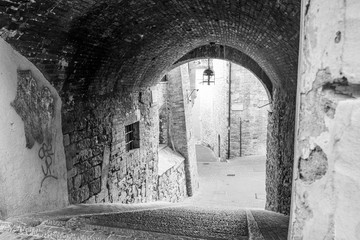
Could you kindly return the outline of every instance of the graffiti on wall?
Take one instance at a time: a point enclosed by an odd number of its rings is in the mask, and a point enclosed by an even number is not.
[[[47,178],[51,178],[58,179],[57,177],[52,174],[51,167],[53,160],[54,153],[52,149],[52,145],[51,144],[47,145],[46,143],[43,143],[38,153],[39,158],[44,161],[44,165],[41,166],[44,176],[41,182],[40,190],[42,187],[43,183]]]
[[[32,75],[31,70],[18,70],[18,76],[17,93],[15,99],[11,104],[11,105],[24,122],[24,126],[26,143],[27,148],[32,149],[36,141],[41,146],[38,152],[39,158],[44,162],[42,166],[42,171],[44,175],[43,180],[42,178],[40,189],[46,179],[51,178],[58,179],[53,174],[51,170],[51,165],[53,164],[54,154],[52,145],[55,114],[55,109],[56,99],[48,87],[40,84]]]

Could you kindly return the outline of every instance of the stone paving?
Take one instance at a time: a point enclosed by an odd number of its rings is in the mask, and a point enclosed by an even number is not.
[[[266,162],[265,156],[256,156],[237,158],[232,159],[226,162],[215,162],[216,159],[209,154],[203,148],[200,155],[197,151],[199,179],[200,185],[199,191],[191,198],[185,200],[185,203],[189,202],[189,204],[205,204],[227,206],[231,206],[241,208],[255,208],[264,209],[265,205],[265,160]],[[207,151],[212,151],[208,149]]]
[[[9,240],[13,239],[22,240],[47,240],[46,238],[40,237],[31,236],[22,234],[18,234],[10,232],[1,232],[0,230],[0,240]]]
[[[180,236],[185,236],[206,239],[247,239],[248,231],[245,211],[240,209],[230,209],[202,207],[184,206],[173,207],[156,210],[110,214],[95,216],[82,217],[77,219],[76,223],[82,225],[82,230],[87,228],[83,226],[101,226],[105,227],[141,230]]]
[[[109,240],[116,239],[164,239],[173,240],[210,239],[233,239],[282,240],[287,238],[288,216],[263,210],[264,206],[264,182],[265,158],[260,156],[233,159],[227,162],[218,162],[207,157],[212,155],[208,153],[203,155],[198,153],[198,159],[204,156],[198,163],[201,187],[198,194],[182,203],[174,204],[163,202],[127,205],[119,204],[101,204],[73,205],[61,210],[18,217],[9,219],[5,222],[0,222],[0,239],[12,240],[17,239],[23,240],[72,239],[105,239]]]
[[[197,144],[196,147],[196,152],[197,162],[218,162],[219,160],[212,151],[208,148],[204,146]]]

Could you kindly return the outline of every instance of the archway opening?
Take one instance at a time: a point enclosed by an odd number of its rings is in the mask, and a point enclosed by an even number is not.
[[[174,83],[182,83],[188,87],[182,91],[186,93],[185,100],[188,106],[188,111],[184,112],[190,137],[194,139],[188,142],[195,145],[197,166],[199,174],[200,194],[195,197],[197,204],[202,201],[216,205],[231,205],[246,208],[265,208],[265,177],[266,145],[268,116],[271,102],[263,85],[252,72],[243,67],[225,60],[211,59],[198,59],[177,67],[168,73],[166,79],[174,79],[168,83],[168,91],[174,88]],[[209,66],[215,73],[215,82],[209,85],[203,74]],[[185,68],[188,73],[187,77],[181,74],[181,68]],[[162,83],[159,83],[160,88]]]

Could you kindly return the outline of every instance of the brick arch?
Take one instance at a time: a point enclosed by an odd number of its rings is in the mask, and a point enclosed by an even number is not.
[[[267,92],[270,99],[272,95],[273,86],[272,82],[265,71],[251,58],[249,56],[234,48],[222,45],[214,44],[211,44],[199,47],[189,52],[174,63],[172,67],[173,68],[177,67],[183,64],[194,60],[206,58],[211,58],[225,60],[235,63],[244,67],[253,73],[260,81],[263,85]]]
[[[13,2],[7,2],[6,11],[1,13],[1,35],[19,51],[38,66],[59,90],[67,91],[72,90],[79,94],[105,94],[120,86],[149,86],[157,82],[171,67],[174,62],[193,49],[213,42],[235,48],[252,58],[267,74],[273,85],[294,92],[296,84],[300,1],[283,0],[279,1],[268,0],[258,1],[235,0],[206,2],[189,0],[177,1],[154,1],[150,0],[138,1],[125,0],[121,1],[112,0],[88,1],[70,1],[38,0],[24,4]]]

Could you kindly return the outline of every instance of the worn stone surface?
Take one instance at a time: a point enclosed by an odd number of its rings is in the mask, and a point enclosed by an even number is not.
[[[357,239],[359,235],[359,221],[357,217],[360,213],[358,206],[360,176],[358,163],[359,147],[359,107],[360,61],[358,56],[360,33],[359,29],[360,23],[360,2],[353,0],[344,2],[318,0],[320,1],[304,1],[303,18],[303,29],[300,48],[300,79],[298,96],[299,102],[296,134],[295,163],[293,195],[293,204],[290,233],[289,238],[314,239]]]
[[[300,179],[301,179],[306,182],[311,183],[318,179],[321,179],[326,173],[328,166],[327,157],[319,146],[315,147],[310,154],[308,159],[300,159],[299,164],[299,173]]]
[[[186,187],[185,169],[184,162],[183,162],[179,165],[173,166],[161,175],[158,178],[158,185],[157,189],[158,193],[158,200],[162,201],[177,202],[181,201],[182,200],[187,196]]]
[[[157,164],[158,120],[157,109],[151,107],[150,89],[145,89],[141,92],[129,93],[125,88],[121,93],[107,97],[96,98],[65,108],[63,114],[63,133],[70,136],[70,144],[65,147],[68,172],[68,183],[71,203],[92,202],[121,202],[125,203],[138,202],[143,202],[156,199]],[[125,148],[125,126],[140,120],[140,148],[127,152]]]
[[[83,218],[73,219],[81,225],[87,224],[81,229],[86,229],[86,227],[103,226],[117,228],[122,228],[135,229],[145,231],[149,231],[191,237],[197,237],[203,239],[247,239],[248,233],[245,210],[241,209],[237,210],[233,209],[226,209],[206,207],[193,207],[180,205],[176,207],[146,211],[141,211],[94,216]]]
[[[49,88],[40,84],[32,75],[30,70],[24,71],[18,70],[18,81],[17,94],[15,100],[11,104],[24,122],[26,142],[26,147],[31,149],[34,145],[36,140],[41,145],[44,141],[48,144],[52,142],[52,137],[51,130],[54,126],[53,119],[55,116],[55,108],[56,102]]]
[[[294,159],[294,131],[293,131],[295,123],[295,97],[286,93],[280,89],[275,89],[273,95],[273,99],[271,107],[271,111],[268,116],[267,146],[267,150],[266,154],[267,158],[266,167],[266,209],[269,210],[285,214],[290,214],[291,199],[292,179]]]

